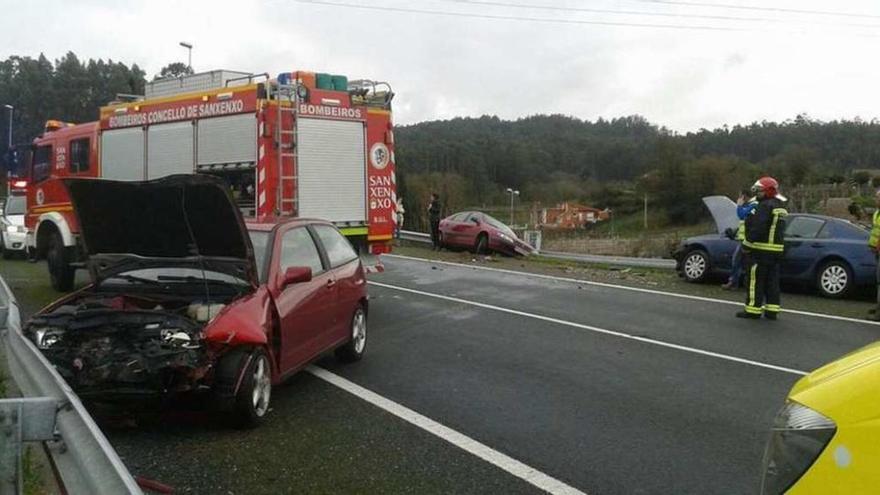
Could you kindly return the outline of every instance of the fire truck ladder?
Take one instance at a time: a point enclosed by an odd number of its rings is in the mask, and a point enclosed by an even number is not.
[[[276,89],[277,117],[275,129],[275,140],[277,152],[278,184],[276,202],[276,212],[280,215],[296,215],[298,210],[297,173],[296,175],[298,139],[297,132],[298,122],[297,113],[299,105],[298,100],[297,83],[292,84],[278,84]],[[292,125],[289,129],[285,129],[284,125],[287,114]],[[285,198],[284,190],[289,190],[292,194]]]

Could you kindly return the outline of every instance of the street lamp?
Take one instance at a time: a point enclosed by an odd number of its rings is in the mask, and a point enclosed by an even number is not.
[[[8,150],[11,150],[12,146],[12,124],[14,107],[8,104],[4,104],[4,108],[9,111],[8,132]]]
[[[519,195],[520,192],[511,188],[506,188],[506,192],[510,194],[511,201],[510,204],[510,226],[513,226],[514,220],[514,197]]]
[[[181,41],[179,44],[180,46],[188,49],[188,68],[192,69],[192,64],[191,66],[192,59],[191,57],[193,45],[190,43]]]

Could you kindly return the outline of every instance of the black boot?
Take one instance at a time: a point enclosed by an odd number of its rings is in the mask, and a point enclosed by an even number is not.
[[[739,311],[741,312],[737,312],[735,316],[739,318],[752,319],[760,319],[761,315],[759,314],[755,314],[744,311]]]
[[[777,320],[778,314],[779,313],[775,312],[765,311],[764,316],[766,319],[771,320]]]

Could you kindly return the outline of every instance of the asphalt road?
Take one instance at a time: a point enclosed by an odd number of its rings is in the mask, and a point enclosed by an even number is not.
[[[880,326],[784,313],[777,322],[734,319],[735,306],[648,293],[386,257],[386,272],[373,280],[385,285],[532,313],[544,320],[373,284],[371,357],[356,368],[330,368],[367,388],[399,402],[588,493],[748,493],[756,491],[768,426],[798,374],[761,366],[768,365],[807,371],[880,337]],[[547,317],[684,346],[691,350],[676,349],[546,320]],[[693,351],[707,351],[722,355],[717,357]]]
[[[878,338],[879,325],[786,313],[777,322],[734,319],[737,307],[726,303],[418,261],[385,256],[386,273],[371,275],[370,335],[365,360],[345,367],[329,357],[318,365],[585,493],[754,493],[758,486],[762,453],[769,424],[792,384],[805,372]],[[205,415],[167,414],[136,422],[103,419],[104,430],[133,473],[166,483],[183,493],[538,493],[538,488],[498,467],[310,374],[304,372],[273,392],[273,409],[267,424],[253,431],[235,431]]]

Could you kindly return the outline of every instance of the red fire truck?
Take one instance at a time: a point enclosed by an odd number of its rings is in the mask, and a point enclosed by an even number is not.
[[[335,223],[363,253],[381,254],[390,251],[395,224],[396,189],[391,104],[393,93],[387,83],[363,80],[349,82],[343,76],[333,76],[331,85],[304,71],[284,73],[271,80],[267,74],[257,75],[225,71],[214,71],[149,83],[145,97],[128,96],[101,109],[99,122],[73,125],[50,120],[43,135],[34,141],[28,191],[28,246],[36,256],[47,259],[53,287],[64,292],[73,286],[74,271],[83,254],[78,242],[78,225],[60,177],[96,177],[119,180],[147,180],[179,173],[206,173],[224,178],[245,216],[267,217],[288,215],[326,219]]]

